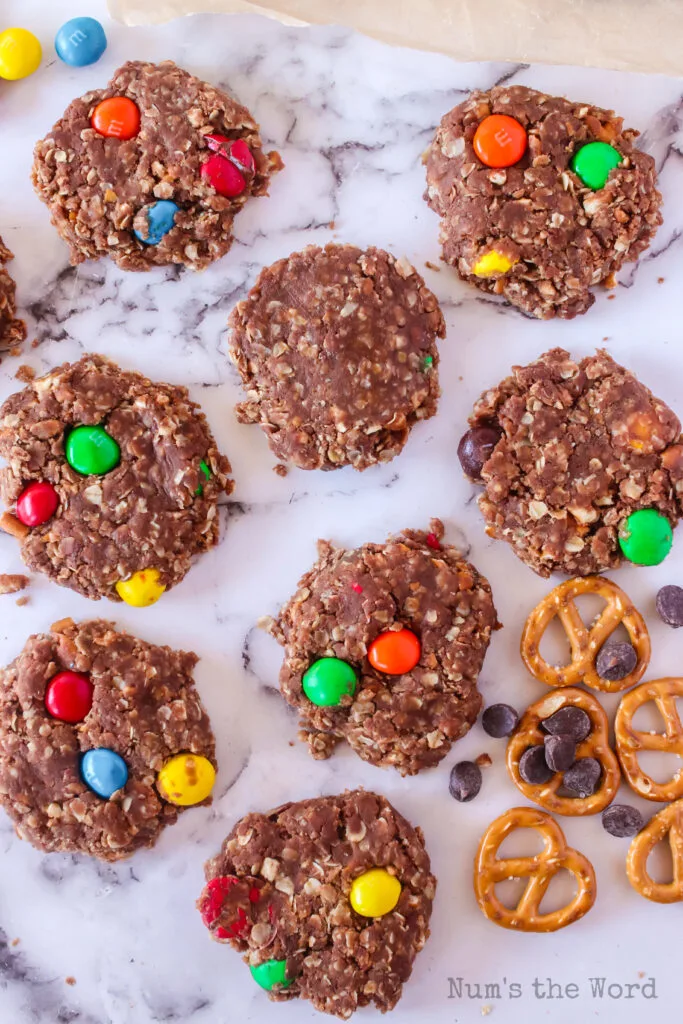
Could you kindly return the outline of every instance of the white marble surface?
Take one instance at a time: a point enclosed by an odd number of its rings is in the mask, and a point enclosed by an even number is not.
[[[0,86],[0,232],[17,257],[13,267],[35,347],[0,366],[0,400],[19,386],[13,376],[22,361],[42,372],[89,349],[156,377],[189,384],[233,464],[238,489],[223,513],[224,538],[177,589],[148,611],[98,604],[33,577],[26,608],[1,597],[0,660],[13,659],[28,635],[62,616],[108,615],[149,640],[193,648],[201,657],[196,678],[217,733],[220,769],[214,806],[187,812],[154,849],[113,868],[77,856],[43,856],[15,838],[9,819],[0,812],[0,1023],[5,1024],[108,1024],[266,1022],[301,1023],[317,1016],[305,1002],[273,1006],[251,980],[237,955],[209,940],[194,907],[205,858],[214,852],[235,819],[248,810],[359,784],[379,789],[424,830],[439,883],[431,937],[393,1019],[398,1024],[425,1019],[445,1024],[477,1021],[489,1005],[495,1021],[634,1021],[680,1017],[678,966],[681,908],[650,905],[631,890],[623,873],[627,843],[607,837],[597,820],[563,822],[568,838],[593,860],[599,877],[599,902],[585,921],[553,936],[525,936],[498,929],[480,916],[471,889],[471,864],[478,837],[493,816],[522,801],[503,771],[504,746],[475,727],[440,767],[411,780],[365,765],[344,749],[326,763],[313,763],[296,739],[296,721],[275,690],[280,650],[254,627],[259,615],[275,611],[313,559],[318,535],[352,546],[440,514],[490,580],[505,629],[495,636],[480,682],[487,703],[502,698],[522,707],[543,690],[524,671],[516,650],[524,616],[549,587],[518,562],[505,546],[488,542],[454,454],[471,401],[515,362],[529,360],[556,343],[583,355],[602,343],[682,414],[680,300],[683,163],[681,82],[577,69],[456,64],[442,57],[389,49],[341,29],[286,29],[262,19],[203,17],[150,30],[129,30],[106,22],[111,44],[101,63],[87,69],[69,69],[56,60],[49,44],[62,20],[85,10],[105,18],[102,1],[3,0],[0,28],[17,23],[36,30],[46,45],[47,60],[33,79]],[[643,143],[658,159],[666,220],[649,255],[623,275],[613,299],[602,293],[588,316],[570,323],[529,321],[460,283],[449,269],[434,273],[423,264],[438,261],[437,220],[423,202],[421,155],[441,114],[473,86],[489,86],[503,77],[615,107],[644,132]],[[224,320],[263,265],[304,245],[333,239],[384,246],[415,261],[442,302],[449,332],[442,348],[442,399],[438,417],[417,428],[399,460],[360,475],[346,469],[333,474],[293,472],[281,480],[260,430],[237,425],[231,411],[240,391],[225,350]],[[28,180],[32,147],[72,97],[102,83],[125,58],[170,58],[231,90],[252,109],[287,165],[266,200],[253,201],[237,221],[237,242],[228,256],[201,276],[164,271],[128,276],[102,261],[74,270]],[[655,589],[683,576],[681,533],[671,557],[655,570],[623,569],[618,578],[648,618],[655,650],[649,677],[680,672],[681,637],[656,620]],[[447,794],[449,766],[487,750],[495,761],[474,804],[458,805]],[[589,978],[640,984],[654,976],[657,1000],[591,998]],[[578,984],[579,998],[549,1001],[534,996],[533,979]],[[472,998],[449,998],[448,976],[479,984],[501,982],[501,1000],[472,988]],[[0,536],[1,571],[22,571],[13,540]],[[502,980],[524,986],[516,1000]]]

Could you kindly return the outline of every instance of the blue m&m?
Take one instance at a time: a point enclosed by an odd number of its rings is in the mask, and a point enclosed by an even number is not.
[[[103,54],[107,46],[107,40],[103,26],[95,19],[91,17],[76,17],[65,23],[58,31],[55,40],[55,49],[61,60],[70,66],[81,67],[95,63]]]
[[[147,229],[146,233],[136,228],[134,230],[135,236],[145,245],[157,245],[172,228],[179,208],[172,200],[160,200],[151,204],[142,211],[146,216]]]
[[[128,770],[125,762],[120,755],[108,748],[97,748],[88,751],[82,756],[80,769],[83,781],[95,794],[104,799],[109,799],[112,795],[125,786],[128,778]]]

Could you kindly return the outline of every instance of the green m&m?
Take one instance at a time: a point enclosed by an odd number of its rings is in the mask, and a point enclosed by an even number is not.
[[[211,471],[207,463],[203,460],[201,460],[199,466],[200,470],[208,481],[211,477]],[[201,496],[203,492],[203,485],[200,483],[195,491],[195,496]]]
[[[673,539],[672,528],[667,518],[654,508],[638,510],[630,514],[619,526],[619,543],[624,556],[636,565],[649,566],[660,564],[671,550]]]
[[[290,986],[293,980],[286,977],[286,961],[273,959],[256,966],[250,965],[250,972],[257,984],[267,991],[273,990],[276,986],[280,988],[286,988]]]
[[[575,153],[570,162],[571,170],[579,177],[583,184],[594,190],[602,189],[606,184],[610,171],[619,165],[622,159],[621,154],[613,147],[606,142],[595,141],[585,145]]]
[[[118,465],[120,458],[120,446],[103,427],[95,425],[81,425],[73,429],[66,438],[65,453],[67,462],[76,472],[82,475],[100,475],[108,473]]]
[[[303,675],[302,684],[305,695],[313,704],[323,707],[339,705],[344,696],[354,694],[357,683],[356,671],[346,661],[333,657],[325,657],[315,661]]]

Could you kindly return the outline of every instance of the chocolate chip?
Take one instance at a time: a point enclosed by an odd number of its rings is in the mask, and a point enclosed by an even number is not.
[[[553,735],[566,735],[571,737],[578,743],[585,739],[591,732],[591,719],[583,709],[567,705],[550,716],[541,723],[542,728],[547,732]]]
[[[502,738],[511,735],[518,723],[519,717],[515,709],[507,704],[499,703],[490,706],[486,708],[482,716],[482,726],[485,732],[490,736],[494,738]]]
[[[462,436],[458,445],[457,454],[464,472],[471,480],[480,480],[483,466],[491,455],[494,448],[503,433],[498,427],[490,426],[477,426],[469,430]]]
[[[622,680],[632,672],[638,662],[638,656],[633,646],[626,642],[608,642],[600,650],[596,659],[596,666],[598,674],[601,678],[610,681]]]
[[[631,837],[641,831],[645,823],[643,816],[638,809],[629,805],[613,804],[602,812],[602,823],[605,830],[610,834],[619,838]]]
[[[522,780],[532,785],[540,785],[549,781],[552,777],[554,773],[548,766],[545,757],[545,752],[544,747],[539,745],[527,748],[520,758],[519,763],[519,772]]]
[[[574,763],[576,756],[576,742],[570,735],[546,735],[544,742],[545,759],[548,766],[553,772],[564,772]]]
[[[675,628],[683,627],[683,588],[675,585],[667,585],[660,589],[656,597],[656,608],[658,613],[664,622]]]
[[[563,778],[564,786],[573,793],[583,798],[594,794],[598,786],[602,773],[600,762],[590,757],[577,759],[572,766],[565,771]]]
[[[451,770],[449,784],[449,790],[452,796],[460,802],[469,802],[477,796],[481,788],[482,782],[482,774],[480,768],[472,761],[463,761],[456,764]]]

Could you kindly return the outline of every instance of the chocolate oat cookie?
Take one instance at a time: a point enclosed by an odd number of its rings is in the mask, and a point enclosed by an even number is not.
[[[436,885],[420,828],[414,828],[382,797],[359,789],[339,796],[321,797],[288,804],[266,814],[250,813],[239,821],[224,842],[220,854],[205,864],[207,883],[197,905],[213,938],[228,943],[243,955],[254,979],[276,1002],[299,997],[310,999],[316,1009],[347,1020],[357,1008],[372,1004],[383,1013],[397,1004],[416,957],[426,942]]]
[[[232,220],[250,196],[266,195],[271,174],[282,166],[278,153],[264,154],[257,124],[247,109],[220,90],[206,84],[168,60],[158,64],[130,61],[117,70],[106,89],[92,91],[73,101],[48,135],[35,146],[32,179],[39,196],[49,207],[53,223],[70,248],[72,264],[109,255],[123,270],[148,270],[152,265],[179,264],[201,270],[228,251],[232,243]]]
[[[230,353],[240,373],[248,400],[237,407],[239,421],[261,424],[277,457],[305,469],[333,469],[349,464],[360,470],[378,462],[388,462],[401,451],[414,424],[435,414],[438,394],[436,337],[445,337],[445,326],[436,298],[410,264],[379,249],[360,250],[352,245],[328,245],[323,249],[311,246],[263,270],[246,300],[239,303],[231,316]]]
[[[285,699],[300,712],[302,733],[314,758],[328,758],[336,744],[344,738],[361,758],[379,766],[392,766],[406,776],[441,762],[454,742],[470,729],[482,705],[476,682],[497,618],[488,581],[452,547],[440,545],[444,524],[433,519],[430,534],[408,530],[382,544],[369,544],[352,551],[335,548],[328,542],[319,542],[319,561],[301,578],[298,591],[276,619],[263,620],[263,624],[286,649],[279,683]]]
[[[440,232],[444,260],[456,268],[461,277],[494,294],[501,295],[525,313],[544,319],[556,316],[571,318],[586,311],[595,300],[589,288],[597,283],[614,286],[614,276],[626,261],[634,261],[648,246],[662,220],[653,158],[634,147],[638,131],[623,128],[623,121],[611,111],[547,95],[523,86],[505,86],[475,93],[444,116],[425,158],[427,169],[427,203],[442,217]]]
[[[480,461],[464,459],[466,472],[486,487],[479,501],[489,535],[510,543],[517,555],[543,577],[555,572],[584,576],[621,565],[623,552],[631,558],[624,530],[643,509],[670,532],[680,518],[683,492],[683,444],[680,421],[668,407],[604,351],[575,363],[563,349],[555,348],[526,367],[514,367],[512,375],[480,397],[470,418],[471,429],[460,444],[463,451],[473,451],[480,430],[494,431],[498,439]]]
[[[13,255],[0,238],[0,354],[21,345],[26,336],[26,327],[23,321],[16,318],[15,285],[14,281],[5,268],[5,264],[13,259]]]
[[[232,490],[229,461],[219,453],[204,416],[183,387],[154,383],[137,373],[125,371],[99,355],[87,355],[75,364],[65,364],[8,398],[0,409],[0,454],[9,464],[0,471],[0,495],[16,512],[2,515],[0,526],[19,537],[23,559],[29,567],[89,597],[121,599],[138,607],[150,604],[185,576],[194,558],[218,542],[217,500]]]
[[[17,834],[40,850],[90,854],[106,861],[120,860],[139,848],[152,846],[165,826],[174,823],[181,808],[209,800],[215,774],[215,744],[210,724],[195,688],[192,672],[198,658],[193,654],[151,644],[116,630],[114,624],[100,619],[79,624],[67,619],[54,624],[49,633],[31,636],[20,655],[0,673],[0,802],[15,823]]]

